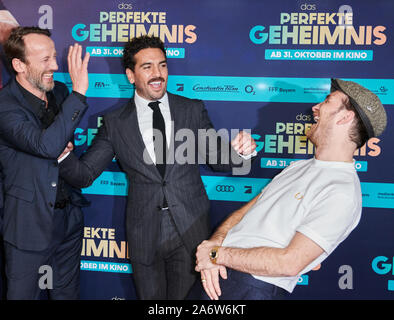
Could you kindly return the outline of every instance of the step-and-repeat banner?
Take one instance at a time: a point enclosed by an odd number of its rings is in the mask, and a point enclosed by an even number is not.
[[[378,95],[388,112],[388,128],[380,138],[372,138],[355,155],[363,196],[363,212],[360,224],[350,236],[322,265],[320,269],[301,276],[291,299],[394,299],[394,147],[394,65],[393,60],[394,2],[390,0],[334,0],[330,1],[292,0],[212,0],[191,1],[169,0],[66,0],[2,0],[3,10],[7,10],[19,25],[36,25],[50,29],[57,48],[59,69],[56,78],[71,88],[71,82],[67,72],[66,55],[69,44],[79,42],[90,55],[90,85],[87,94],[90,108],[75,132],[76,153],[81,154],[89,147],[101,123],[103,114],[120,106],[133,96],[134,87],[128,82],[121,64],[124,43],[130,38],[146,34],[158,36],[166,43],[169,75],[168,90],[173,93],[204,100],[215,129],[250,129],[257,144],[258,155],[249,174],[243,177],[214,173],[202,166],[201,175],[211,202],[211,226],[216,226],[229,214],[254,197],[272,178],[293,161],[313,157],[314,150],[304,133],[312,124],[311,106],[325,98],[330,88],[330,78],[335,77],[358,82]],[[132,278],[133,269],[128,258],[128,245],[125,233],[125,210],[128,181],[114,161],[91,186],[82,191],[93,204],[84,210],[85,220],[83,247],[81,254],[81,299],[136,299]]]

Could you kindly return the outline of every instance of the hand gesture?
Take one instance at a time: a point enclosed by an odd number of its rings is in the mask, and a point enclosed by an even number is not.
[[[211,300],[218,300],[221,295],[221,290],[220,285],[219,276],[226,280],[227,278],[227,272],[226,267],[219,265],[218,265],[213,268],[209,269],[204,269],[200,271],[201,275],[201,280],[203,288]]]
[[[227,272],[225,266],[214,264],[210,261],[209,253],[214,246],[221,245],[222,241],[219,241],[215,239],[211,239],[203,241],[197,248],[196,257],[196,264],[195,271],[200,272],[202,285],[205,291],[211,300],[218,300],[221,292],[219,281],[219,274],[223,279],[227,279]]]
[[[254,152],[256,148],[256,144],[254,140],[250,134],[244,131],[242,131],[238,133],[238,134],[231,143],[232,147],[240,154],[246,156],[253,153]]]
[[[72,83],[72,89],[80,94],[85,95],[89,85],[88,72],[87,68],[90,56],[91,55],[87,52],[83,60],[82,59],[82,46],[78,44],[70,45],[67,59],[68,63],[68,68]]]

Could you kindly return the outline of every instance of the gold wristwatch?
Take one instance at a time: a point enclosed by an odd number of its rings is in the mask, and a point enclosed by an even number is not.
[[[216,261],[218,257],[218,254],[219,246],[216,246],[212,248],[209,254],[210,259],[213,264],[216,264]]]

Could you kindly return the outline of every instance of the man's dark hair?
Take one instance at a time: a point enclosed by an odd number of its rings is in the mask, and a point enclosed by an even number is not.
[[[123,54],[123,65],[125,69],[129,68],[134,72],[136,62],[134,57],[140,50],[150,48],[157,48],[161,50],[166,57],[166,53],[163,41],[159,38],[154,36],[142,35],[144,36],[137,37],[132,39],[125,44]]]
[[[355,107],[351,104],[349,97],[346,94],[346,98],[342,101],[342,105],[341,108],[345,108],[346,110],[353,111],[355,115],[354,122],[354,123],[349,133],[349,136],[352,142],[353,141],[357,146],[357,148],[361,148],[368,140],[368,135],[367,130],[361,119],[361,118],[358,112]]]
[[[6,59],[10,69],[16,74],[16,72],[12,66],[12,59],[16,58],[26,63],[26,57],[25,48],[24,37],[29,34],[41,34],[50,37],[51,35],[50,31],[46,29],[42,29],[38,27],[24,27],[20,26],[13,29],[12,30],[9,37],[3,46]]]

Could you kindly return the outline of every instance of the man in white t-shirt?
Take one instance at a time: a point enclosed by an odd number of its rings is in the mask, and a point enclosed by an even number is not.
[[[190,298],[197,299],[248,299],[252,300],[265,299],[275,299],[285,293],[291,293],[296,285],[298,277],[318,266],[344,240],[357,225],[361,217],[362,203],[360,183],[355,169],[353,156],[356,149],[361,147],[369,138],[378,136],[384,131],[387,121],[385,110],[378,97],[370,91],[354,82],[332,79],[331,84],[331,92],[323,102],[312,107],[315,123],[306,134],[315,147],[315,158],[295,162],[285,169],[266,186],[259,195],[227,218],[210,238],[199,245],[196,255],[196,271],[201,272],[201,283],[194,287]]]

